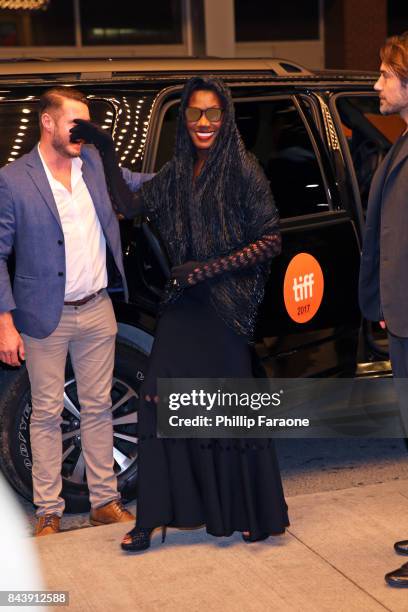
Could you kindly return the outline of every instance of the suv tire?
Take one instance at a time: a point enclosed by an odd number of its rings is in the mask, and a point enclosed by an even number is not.
[[[137,404],[139,388],[144,378],[147,362],[147,356],[135,347],[119,339],[116,344],[114,376],[112,391],[114,422],[114,440],[115,470],[118,476],[118,487],[124,501],[133,500],[136,495],[137,467]],[[29,424],[31,413],[30,386],[26,368],[0,370],[0,468],[6,478],[19,494],[32,501],[31,454],[29,435]],[[63,463],[63,484],[62,495],[65,499],[67,512],[84,512],[90,509],[88,490],[83,472],[80,477],[72,478],[72,472],[77,454],[79,464],[81,452],[80,437],[71,432],[75,431],[79,433],[79,423],[65,406],[77,406],[76,387],[71,366],[68,360],[66,371],[65,393],[63,418],[65,424],[71,419],[70,425],[63,425],[63,433],[69,433],[63,450],[69,455]],[[122,423],[115,427],[115,419],[119,416]],[[69,448],[73,449],[70,454]]]

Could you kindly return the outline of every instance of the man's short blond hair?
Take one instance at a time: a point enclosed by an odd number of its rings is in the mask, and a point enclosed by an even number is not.
[[[64,99],[69,99],[81,102],[89,108],[89,102],[84,93],[76,89],[69,87],[56,87],[47,90],[40,96],[38,110],[40,127],[41,129],[41,118],[44,113],[52,111],[57,111],[61,109],[63,105]]]

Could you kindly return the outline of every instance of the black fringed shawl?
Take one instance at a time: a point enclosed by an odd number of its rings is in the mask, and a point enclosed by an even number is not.
[[[229,90],[220,79],[208,77],[194,77],[187,82],[183,92],[179,116],[174,156],[151,181],[144,183],[140,191],[144,206],[157,225],[173,266],[179,265],[189,260],[202,261],[227,254],[259,239],[264,235],[277,230],[278,215],[267,180],[254,156],[246,151],[235,122],[233,102]],[[240,334],[250,339],[253,334],[258,306],[263,297],[265,281],[269,266],[267,261],[250,268],[223,275],[210,281],[211,301],[224,322]],[[199,176],[193,182],[193,170],[196,154],[184,121],[184,112],[192,92],[198,89],[210,89],[216,92],[222,101],[224,110],[223,121],[214,145]],[[168,286],[164,304],[177,298],[178,293]]]

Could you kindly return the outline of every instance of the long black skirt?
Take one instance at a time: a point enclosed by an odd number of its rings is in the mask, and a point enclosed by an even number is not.
[[[156,434],[156,403],[151,399],[156,395],[158,378],[210,378],[215,377],[250,378],[252,374],[250,349],[246,340],[227,327],[211,305],[207,285],[204,283],[184,291],[177,301],[167,307],[159,322],[146,377],[142,386],[139,410],[139,472],[138,477],[137,526],[147,528],[165,525],[182,528],[205,525],[208,533],[217,536],[229,536],[235,531],[250,531],[253,537],[264,533],[281,534],[289,524],[287,510],[273,441],[265,439],[157,439]]]

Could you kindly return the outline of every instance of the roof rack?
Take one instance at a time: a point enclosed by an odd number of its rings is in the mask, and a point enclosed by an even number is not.
[[[314,74],[302,66],[292,61],[278,58],[155,58],[134,58],[113,58],[101,59],[79,58],[63,59],[51,58],[25,59],[9,62],[0,62],[0,77],[11,77],[26,76],[32,78],[58,79],[59,76],[66,79],[68,74],[77,80],[116,78],[123,74],[127,76],[132,73],[167,72],[180,72],[191,73],[195,71],[200,72],[225,71],[230,73],[243,72],[248,70],[268,73],[273,76],[283,77],[310,76]]]

